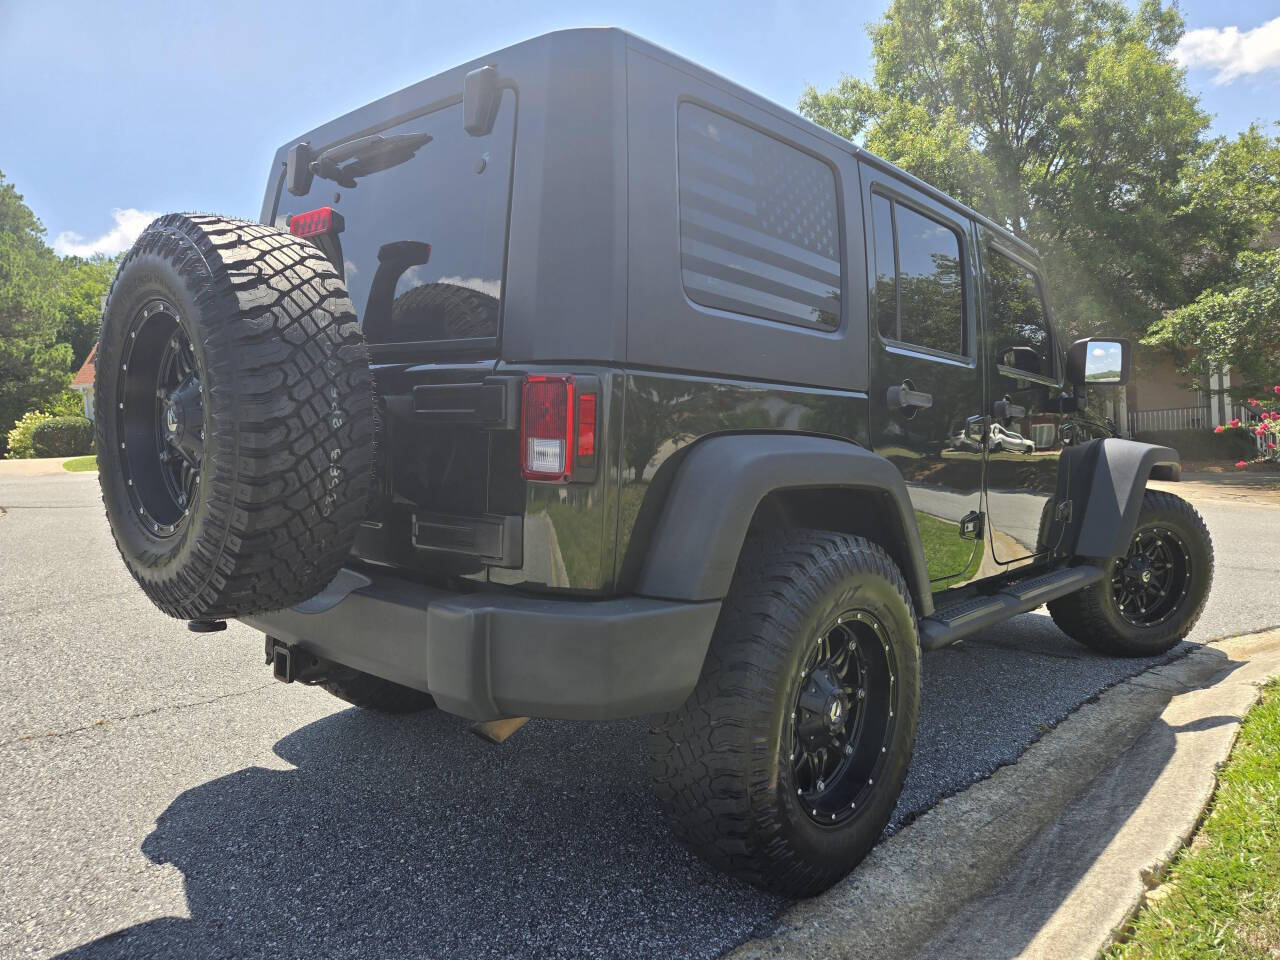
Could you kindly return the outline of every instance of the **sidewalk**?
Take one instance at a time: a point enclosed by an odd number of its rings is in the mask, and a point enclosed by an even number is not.
[[[1103,693],[1031,746],[1018,762],[940,804],[876,849],[858,870],[826,894],[791,907],[774,936],[748,942],[730,955],[737,960],[783,957],[859,957],[863,956],[1093,958],[1134,912],[1167,863],[1191,835],[1214,789],[1216,767],[1227,757],[1241,721],[1267,677],[1280,674],[1280,630],[1200,646],[1178,661],[1146,672]]]
[[[27,459],[0,459],[0,477],[8,476],[13,477],[27,477],[53,475],[65,475],[69,472],[64,470],[62,465],[70,458],[31,458]]]
[[[1148,487],[1176,494],[1191,502],[1206,499],[1225,501],[1247,501],[1280,506],[1280,476],[1245,472],[1227,472],[1217,473],[1188,471],[1183,473],[1179,482],[1149,481]]]

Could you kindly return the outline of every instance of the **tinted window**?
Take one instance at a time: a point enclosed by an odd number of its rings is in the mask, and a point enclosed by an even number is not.
[[[872,211],[875,252],[874,297],[878,324],[882,336],[909,344],[951,354],[963,355],[965,320],[960,236],[955,230],[900,203],[873,194]]]
[[[461,339],[497,335],[502,287],[515,116],[515,94],[506,91],[491,135],[475,138],[466,134],[461,102],[379,132],[393,149],[355,160],[370,172],[356,168],[353,187],[316,175],[308,194],[299,198],[284,190],[276,213],[275,224],[286,227],[290,215],[329,204],[343,216],[344,228],[339,236],[345,282],[371,343]]]
[[[1031,270],[994,250],[989,250],[984,277],[989,305],[990,333],[998,364],[1029,374],[1053,378],[1052,350],[1043,297],[1038,278]]]
[[[962,281],[960,270],[960,239],[953,230],[900,204],[895,204],[899,271],[899,339],[905,342],[955,354],[962,354],[964,326]]]
[[[772,137],[692,103],[682,103],[678,114],[679,218],[683,286],[690,299],[704,305],[773,320],[832,330],[839,324],[841,279],[839,223],[834,173],[823,162]]]
[[[897,271],[893,229],[893,213],[891,203],[887,198],[877,194],[872,197],[874,248],[875,261],[873,298],[875,305],[876,322],[882,336],[891,339],[898,339],[897,293]]]

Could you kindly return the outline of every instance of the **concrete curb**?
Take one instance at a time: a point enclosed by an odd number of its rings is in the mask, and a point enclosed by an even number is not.
[[[1132,915],[1169,860],[1189,838],[1215,788],[1217,767],[1229,752],[1244,714],[1256,699],[1261,681],[1280,672],[1280,630],[1200,646],[1179,661],[1155,668],[1105,691],[1031,746],[1018,761],[960,794],[946,799],[875,850],[849,878],[821,896],[790,907],[773,936],[748,942],[728,955],[735,960],[919,955],[923,957],[1094,957]]]

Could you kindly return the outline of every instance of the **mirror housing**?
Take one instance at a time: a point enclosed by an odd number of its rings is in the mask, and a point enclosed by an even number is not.
[[[1129,340],[1121,338],[1098,337],[1081,339],[1075,342],[1067,352],[1066,375],[1067,382],[1076,386],[1125,386],[1130,378],[1131,350]]]

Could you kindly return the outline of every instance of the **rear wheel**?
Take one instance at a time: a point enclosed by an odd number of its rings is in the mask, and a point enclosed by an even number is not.
[[[685,704],[653,725],[649,739],[651,781],[669,824],[679,840],[712,864],[757,885],[788,896],[812,896],[836,882],[866,855],[890,819],[911,758],[919,704],[919,646],[911,601],[901,574],[883,550],[865,539],[835,533],[801,531],[750,540],[745,547],[697,686]]]
[[[1073,639],[1100,652],[1115,656],[1152,656],[1169,650],[1188,635],[1203,610],[1213,579],[1213,549],[1210,535],[1201,517],[1185,500],[1164,492],[1146,491],[1138,521],[1126,555],[1109,562],[1107,577],[1100,583],[1047,604],[1056,624]]]

